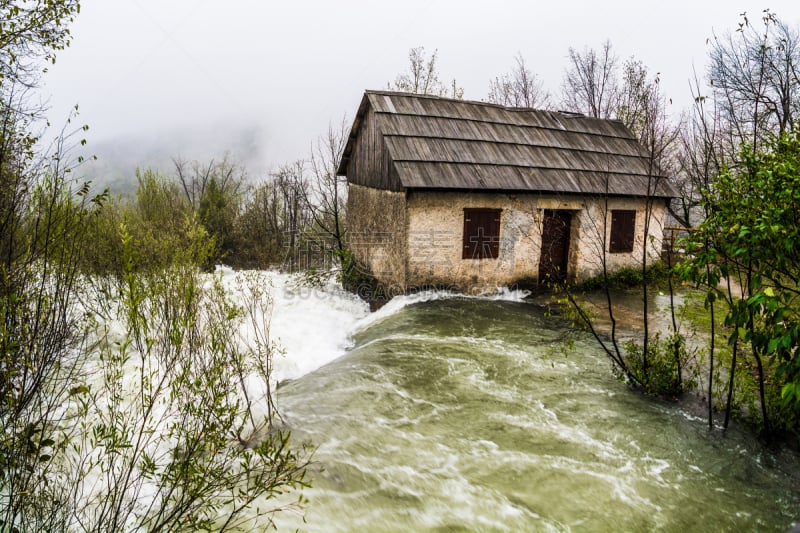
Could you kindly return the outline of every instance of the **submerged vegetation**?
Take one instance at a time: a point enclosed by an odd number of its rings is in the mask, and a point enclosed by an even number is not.
[[[614,57],[607,44],[600,53],[589,51],[570,55],[579,71],[599,75],[628,98],[608,103],[607,114],[628,122],[631,102],[640,112],[630,126],[641,137],[655,168],[670,171],[682,193],[668,208],[682,228],[683,239],[669,240],[667,249],[652,251],[663,256],[665,265],[652,271],[647,251],[641,254],[641,270],[607,271],[604,257],[600,276],[578,287],[561,287],[561,293],[578,323],[588,328],[605,351],[618,374],[631,385],[658,396],[676,396],[697,383],[686,376],[687,371],[701,371],[704,380],[702,394],[707,401],[709,429],[713,429],[716,412],[723,411],[722,428],[727,428],[732,417],[741,416],[756,425],[765,436],[800,436],[800,278],[798,272],[800,241],[796,218],[800,208],[800,140],[795,119],[800,106],[800,79],[796,73],[800,58],[799,32],[765,9],[758,27],[744,15],[737,32],[712,39],[708,74],[712,92],[703,95],[697,82],[693,112],[676,126],[665,121],[658,83],[647,83],[647,76],[630,78],[628,69],[617,82]],[[692,352],[687,349],[688,339],[676,315],[675,284],[700,289],[707,318],[695,314],[694,321],[708,326],[706,347],[693,342]],[[643,331],[633,339],[619,339],[611,291],[637,285],[642,304],[641,315]],[[648,291],[653,281],[670,296],[670,327],[667,333],[651,333]],[[585,303],[584,290],[604,293],[603,318],[609,325],[601,331]],[[592,60],[600,55],[607,60],[599,65]],[[695,348],[700,360],[691,364]]]
[[[800,434],[800,321],[798,258],[800,239],[795,218],[800,209],[800,135],[790,132],[764,142],[761,152],[745,146],[736,167],[726,168],[717,178],[712,189],[704,190],[702,205],[708,216],[680,242],[683,258],[668,270],[663,263],[643,273],[627,269],[601,276],[576,287],[562,287],[562,302],[571,305],[570,316],[593,333],[611,359],[616,372],[629,383],[659,397],[673,397],[698,384],[696,379],[686,379],[687,371],[706,376],[710,428],[716,410],[724,412],[722,427],[727,428],[732,417],[741,417],[757,426],[767,436]],[[646,344],[640,340],[620,339],[615,324],[612,292],[643,293],[633,287],[637,284],[655,286],[669,293],[672,328],[666,336],[656,332]],[[604,314],[611,327],[597,330],[597,311],[589,312],[584,294],[605,294]],[[687,322],[707,340],[708,346],[694,344],[701,359],[694,361],[679,323]],[[693,310],[675,309],[674,284],[682,285],[682,294],[698,300]],[[650,321],[646,307],[640,316],[644,324]],[[688,320],[676,320],[676,311]]]
[[[706,191],[703,202],[708,215],[687,243],[691,258],[682,264],[685,277],[705,287],[707,306],[717,305],[722,309],[728,334],[727,343],[731,353],[727,407],[731,408],[737,381],[742,388],[748,382],[754,382],[758,392],[756,401],[750,400],[749,416],[761,413],[756,419],[766,433],[776,430],[800,431],[800,316],[798,254],[800,242],[796,216],[800,209],[800,137],[793,131],[766,142],[763,151],[742,150],[740,166],[722,171],[711,190]]]

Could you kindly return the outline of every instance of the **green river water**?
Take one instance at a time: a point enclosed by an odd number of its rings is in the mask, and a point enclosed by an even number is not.
[[[304,515],[284,512],[275,517],[279,530],[333,531],[787,531],[800,517],[800,480],[796,455],[768,450],[745,430],[709,431],[705,420],[691,415],[676,405],[645,398],[614,379],[608,361],[590,337],[579,337],[573,350],[566,355],[559,349],[566,326],[535,304],[515,301],[451,297],[411,304],[374,322],[353,334],[354,345],[343,357],[279,388],[278,403],[295,437],[317,446]]]

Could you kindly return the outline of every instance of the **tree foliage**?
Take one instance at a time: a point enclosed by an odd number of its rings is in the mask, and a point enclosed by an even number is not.
[[[187,201],[205,230],[215,240],[216,252],[209,259],[209,263],[222,263],[228,255],[234,252],[238,245],[235,225],[240,211],[246,178],[245,170],[231,161],[227,155],[218,161],[213,160],[202,166],[197,160],[190,164],[181,159],[173,159],[176,175]]]
[[[693,259],[685,265],[687,276],[707,286],[708,301],[722,301],[726,307],[725,324],[732,329],[728,342],[735,354],[730,373],[732,396],[735,373],[746,372],[748,356],[754,363],[761,423],[768,433],[774,424],[797,432],[800,419],[800,305],[800,231],[795,220],[800,208],[800,137],[795,133],[788,133],[766,144],[764,151],[756,152],[747,146],[741,152],[742,166],[723,171],[703,198],[708,215],[692,238]],[[720,289],[720,283],[724,279],[733,290]]]
[[[37,139],[29,130],[41,107],[30,104],[26,94],[37,84],[41,60],[54,61],[55,53],[69,44],[69,32],[64,24],[78,12],[78,2],[0,2],[0,425],[0,531],[16,531],[23,522],[26,530],[56,530],[66,525],[71,510],[59,488],[48,483],[52,470],[52,457],[58,450],[56,431],[63,417],[62,404],[79,370],[76,354],[85,341],[73,294],[79,280],[75,262],[87,246],[81,235],[87,217],[88,187],[75,185],[67,180],[69,166],[58,142],[57,150],[42,158],[34,151]]]
[[[89,217],[87,188],[75,192],[62,174],[40,177],[35,182],[29,173],[22,182],[32,187],[31,194],[3,215],[16,219],[12,226],[16,238],[4,239],[3,260],[0,270],[0,422],[4,428],[0,440],[0,531],[13,531],[17,525],[26,524],[33,530],[59,530],[66,522],[72,507],[56,485],[52,485],[53,458],[63,446],[60,429],[64,417],[63,404],[81,374],[80,355],[86,340],[80,312],[74,294],[79,284],[78,259],[88,247],[82,231]]]
[[[41,68],[40,61],[54,63],[57,52],[69,46],[71,38],[69,25],[80,12],[80,2],[76,0],[0,0],[0,82],[5,86],[18,83],[28,86],[36,85]]]
[[[705,73],[706,89],[697,77],[692,81],[693,106],[684,121],[676,177],[682,191],[681,204],[673,213],[682,224],[693,227],[703,215],[701,204],[702,191],[709,189],[719,173],[740,165],[743,143],[753,151],[760,151],[768,142],[793,128],[800,105],[800,66],[800,41],[798,30],[766,9],[759,20],[753,20],[744,12],[736,30],[711,37],[710,42],[709,64]]]
[[[134,198],[112,198],[86,224],[95,246],[82,256],[81,264],[86,273],[119,275],[123,269],[121,225],[125,225],[126,231],[138,242],[137,265],[142,270],[157,270],[171,263],[174,254],[185,254],[194,249],[200,266],[208,271],[219,263],[238,268],[277,268],[291,271],[331,267],[336,251],[346,248],[346,230],[344,222],[345,184],[336,174],[345,138],[344,127],[338,131],[333,129],[316,144],[310,159],[283,165],[260,182],[247,183],[238,167],[226,158],[219,163],[176,162],[177,174],[172,178],[147,169],[137,171],[138,186]]]

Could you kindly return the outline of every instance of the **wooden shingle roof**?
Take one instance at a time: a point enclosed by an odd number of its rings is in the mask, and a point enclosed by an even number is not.
[[[406,189],[510,190],[566,193],[672,197],[678,194],[666,178],[654,178],[659,171],[651,166],[643,148],[628,128],[618,121],[598,119],[567,113],[505,107],[493,104],[387,91],[366,91],[342,157],[339,174],[344,175],[367,109],[373,109],[377,127],[402,185]]]

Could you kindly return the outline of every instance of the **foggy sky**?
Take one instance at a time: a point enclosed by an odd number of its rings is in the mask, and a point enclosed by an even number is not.
[[[346,115],[351,121],[365,89],[382,89],[408,66],[408,49],[421,45],[430,53],[437,49],[439,70],[445,83],[454,77],[465,90],[465,99],[481,100],[487,97],[490,80],[511,70],[519,53],[552,92],[558,93],[570,48],[598,47],[609,38],[621,60],[633,55],[661,75],[662,85],[676,112],[690,105],[689,81],[694,69],[703,76],[710,37],[735,29],[743,12],[756,21],[766,6],[795,27],[800,23],[800,1],[782,0],[769,3],[743,0],[645,1],[477,1],[409,0],[402,2],[361,1],[183,0],[82,0],[82,10],[72,28],[73,42],[45,77],[44,95],[50,99],[50,122],[62,125],[73,105],[80,105],[79,123],[89,125],[87,153],[98,155],[100,172],[133,174],[135,166],[168,166],[170,156],[207,161],[229,151],[257,176],[307,155],[312,142]]]

